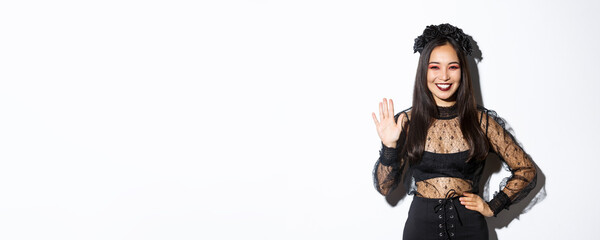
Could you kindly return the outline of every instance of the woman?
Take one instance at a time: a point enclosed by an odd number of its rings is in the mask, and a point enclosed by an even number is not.
[[[471,45],[467,36],[459,29],[449,24],[429,25],[415,41],[414,50],[420,52],[420,56],[415,81],[412,107],[394,115],[394,108],[392,100],[383,99],[379,104],[379,121],[374,112],[372,116],[382,143],[382,148],[373,172],[376,189],[383,195],[387,195],[396,188],[401,178],[404,165],[408,167],[404,177],[404,183],[409,194],[414,195],[410,208],[404,231],[404,239],[488,239],[488,232],[485,217],[495,216],[502,210],[524,198],[536,185],[536,172],[533,162],[504,127],[504,122],[492,111],[477,105],[474,96],[466,55],[471,53]],[[489,151],[495,151],[509,168],[512,174],[501,186],[501,190],[488,203],[478,195],[479,183],[485,159]]]

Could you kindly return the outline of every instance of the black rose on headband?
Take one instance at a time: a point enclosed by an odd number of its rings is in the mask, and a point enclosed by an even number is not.
[[[413,48],[415,53],[417,52],[421,53],[426,44],[435,39],[441,37],[448,37],[454,39],[460,46],[464,52],[469,56],[472,52],[472,46],[467,34],[466,36],[461,29],[447,23],[443,23],[445,24],[427,26],[422,35],[416,38]]]

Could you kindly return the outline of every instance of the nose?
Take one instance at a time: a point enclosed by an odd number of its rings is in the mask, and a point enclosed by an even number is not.
[[[449,75],[447,70],[445,69],[443,70],[442,70],[440,75],[440,79],[445,81],[448,80],[449,80]]]

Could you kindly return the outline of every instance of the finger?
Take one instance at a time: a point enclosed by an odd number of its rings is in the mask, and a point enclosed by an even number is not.
[[[379,116],[382,122],[385,118],[385,116],[383,114],[383,104],[381,101],[379,104]]]
[[[385,98],[383,98],[383,109],[385,117],[388,118],[389,116],[388,108],[387,99]]]
[[[461,200],[465,199],[466,200],[472,201],[478,199],[479,197],[478,195],[471,193],[463,193],[464,197],[460,197]]]
[[[465,193],[466,198],[470,199],[472,201],[477,201],[481,199],[482,198],[478,195],[473,193]]]
[[[465,200],[461,200],[461,204],[464,205],[466,205],[475,203],[477,202],[471,199],[463,199]]]
[[[372,113],[372,117],[377,128],[378,124],[379,126],[379,121],[378,121],[375,113],[373,111]]]
[[[397,122],[397,126],[401,127],[403,130],[402,121],[403,123],[404,114],[399,114],[399,116]]]
[[[478,204],[473,202],[468,202],[470,203],[465,204],[465,206],[476,208],[479,206]]]
[[[476,211],[480,211],[476,208],[471,206],[465,206],[465,208],[471,210]]]
[[[394,117],[394,108],[392,99],[389,99],[389,108],[388,110],[390,115],[388,116],[393,117]]]

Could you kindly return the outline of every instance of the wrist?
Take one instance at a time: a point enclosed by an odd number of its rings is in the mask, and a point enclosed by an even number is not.
[[[484,202],[484,212],[481,214],[486,217],[490,217],[494,216],[494,213],[489,206],[487,202]]]
[[[388,143],[384,143],[382,142],[385,147],[390,148],[396,148],[397,145],[396,142]]]
[[[398,150],[395,148],[391,148],[387,146],[382,142],[382,148],[380,151],[380,160],[383,165],[387,166],[391,166],[398,162]]]
[[[509,197],[502,191],[500,191],[494,196],[495,197],[488,202],[487,203],[491,211],[493,212],[493,216],[497,216],[497,215],[500,211],[504,209],[508,209],[508,207],[511,203],[511,201]]]

